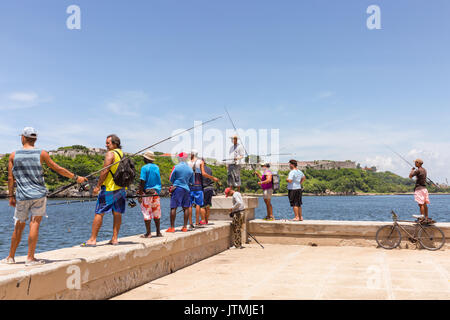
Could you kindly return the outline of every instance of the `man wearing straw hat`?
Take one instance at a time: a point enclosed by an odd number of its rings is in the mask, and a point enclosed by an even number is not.
[[[414,190],[414,197],[419,206],[421,215],[423,215],[425,219],[428,219],[428,208],[427,204],[430,204],[428,191],[426,187],[427,179],[427,172],[425,168],[423,168],[423,160],[419,159],[415,159],[415,166],[417,168],[412,168],[409,177],[411,179],[416,176],[416,182]]]
[[[236,134],[231,137],[233,144],[230,148],[229,152],[228,167],[228,187],[237,189],[237,191],[240,191],[241,181],[240,173],[241,169],[241,165],[245,156],[245,151],[242,145],[238,143],[238,137]]]
[[[153,219],[155,223],[157,237],[162,237],[160,230],[160,224],[161,212],[160,199],[159,195],[161,191],[161,182],[160,171],[158,165],[154,164],[155,157],[153,152],[149,151],[143,155],[145,165],[141,168],[140,177],[140,182],[138,194],[142,196],[138,201],[139,201],[144,218],[146,233],[140,237],[147,238],[151,238],[151,220]]]

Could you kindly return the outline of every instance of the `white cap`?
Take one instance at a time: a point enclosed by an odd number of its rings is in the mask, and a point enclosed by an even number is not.
[[[191,156],[192,154],[196,156],[198,155],[198,151],[196,149],[192,149],[191,152]]]
[[[32,138],[37,138],[37,132],[34,128],[30,127],[25,127],[23,130],[21,135],[25,137]]]

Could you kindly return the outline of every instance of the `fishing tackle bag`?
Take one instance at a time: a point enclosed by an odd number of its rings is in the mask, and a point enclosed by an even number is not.
[[[115,153],[119,155],[120,161],[116,171],[114,175],[110,169],[110,172],[113,177],[114,182],[117,186],[122,187],[127,187],[134,182],[135,176],[135,166],[133,160],[130,158],[124,158],[122,161],[122,157],[119,152],[113,150]]]

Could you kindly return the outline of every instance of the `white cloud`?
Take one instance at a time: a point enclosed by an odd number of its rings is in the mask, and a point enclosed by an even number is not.
[[[38,99],[39,98],[37,94],[33,92],[14,92],[10,94],[9,95],[9,99],[13,101],[22,102],[36,102]]]
[[[41,97],[38,93],[30,91],[17,91],[6,94],[0,95],[0,110],[14,110],[30,108],[37,107],[42,103],[51,101],[51,98],[47,97]]]
[[[107,109],[115,114],[123,116],[139,116],[144,106],[150,102],[148,96],[145,92],[141,91],[126,91],[119,94],[113,99],[106,104]]]
[[[373,158],[366,158],[362,166],[366,165],[366,166],[370,167],[374,166],[376,167],[378,171],[392,171],[396,170],[396,166],[392,158],[393,157],[387,156],[378,155]]]
[[[295,153],[295,158],[302,160],[318,160],[322,159],[335,160],[352,160],[363,165],[376,166],[379,171],[391,171],[406,178],[412,168],[385,146],[388,144],[411,163],[417,158],[422,158],[430,178],[436,182],[444,182],[446,178],[450,178],[449,165],[450,161],[450,142],[434,142],[432,137],[413,130],[399,130],[394,128],[384,127],[361,123],[350,123],[340,129],[326,130],[316,129],[318,124],[313,124],[311,129],[309,125],[300,129],[292,130],[286,130],[280,129],[280,147],[284,150]]]
[[[322,99],[326,99],[331,97],[335,95],[335,92],[331,91],[322,91],[317,94],[317,99],[321,100]]]

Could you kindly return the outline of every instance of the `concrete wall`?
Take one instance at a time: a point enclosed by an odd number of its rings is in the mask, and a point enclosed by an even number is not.
[[[47,265],[32,267],[25,267],[23,263],[25,257],[18,258],[16,265],[0,265],[0,299],[104,299],[109,298],[146,283],[221,252],[229,248],[231,235],[229,222],[217,222],[211,226],[186,233],[164,234],[163,238],[144,239],[136,236],[121,238],[119,246],[112,246],[104,243],[94,248],[84,248],[76,247],[63,249],[37,254],[37,258],[47,260]]]
[[[376,247],[377,245],[375,238],[376,233],[379,227],[391,223],[387,222],[357,221],[330,221],[306,220],[301,222],[283,221],[273,221],[255,220],[249,222],[249,232],[262,243],[282,244],[315,245],[343,246],[347,245],[360,246],[369,246]],[[447,240],[445,247],[448,248],[450,239],[450,223],[438,223],[435,225],[443,230]],[[402,231],[402,240],[400,248],[415,248],[416,246],[408,241],[407,237]],[[407,223],[401,223],[407,228],[410,233],[412,233],[412,225]]]

